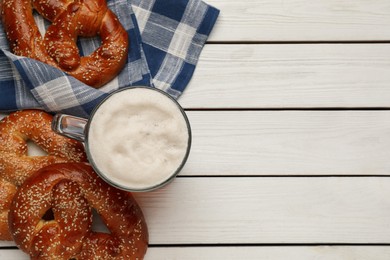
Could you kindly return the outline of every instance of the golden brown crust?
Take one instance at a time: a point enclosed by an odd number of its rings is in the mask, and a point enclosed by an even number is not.
[[[41,169],[30,178],[20,187],[13,200],[9,217],[10,230],[17,245],[33,258],[54,259],[67,259],[71,258],[84,259],[89,259],[93,256],[99,259],[143,259],[147,249],[148,241],[148,235],[146,223],[141,210],[130,193],[112,187],[98,177],[89,165],[85,163],[65,163],[51,165]],[[91,207],[96,209],[112,234],[98,233],[91,231]],[[54,213],[54,220],[48,221],[42,220],[43,215],[51,207]]]
[[[9,231],[8,226],[8,213],[13,197],[17,190],[17,187],[11,183],[7,181],[0,178],[0,240],[12,240],[12,237]]]
[[[58,68],[86,84],[97,88],[102,86],[115,77],[122,69],[126,62],[129,42],[127,33],[117,18],[107,7],[105,0],[52,0],[48,1],[30,0],[3,0],[2,13],[2,20],[11,51],[17,55],[29,57],[43,62]],[[89,56],[80,57],[76,42],[78,35],[87,37],[99,35],[103,44]],[[33,17],[33,8],[52,23],[48,28],[43,39]]]
[[[39,169],[50,164],[66,162],[83,162],[87,160],[84,152],[84,148],[82,144],[78,142],[56,134],[51,129],[52,116],[42,111],[36,110],[23,110],[11,114],[0,121],[0,240],[12,240],[8,229],[7,218],[11,200],[18,186],[22,184],[26,179]],[[48,156],[28,156],[27,145],[27,140],[31,140],[48,153]]]
[[[58,135],[51,128],[52,115],[39,110],[22,110],[9,115],[0,122],[0,177],[1,177],[16,185],[22,184],[27,177],[37,170],[43,167],[54,163],[87,161],[83,145],[77,141]],[[49,154],[46,156],[28,156],[27,151],[27,140],[31,140]]]

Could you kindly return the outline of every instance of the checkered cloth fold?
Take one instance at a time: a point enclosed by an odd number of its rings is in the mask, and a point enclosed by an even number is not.
[[[130,39],[130,49],[126,66],[116,78],[98,90],[84,84],[61,71],[41,62],[31,59],[14,55],[10,51],[3,29],[0,24],[0,111],[12,111],[21,109],[34,108],[43,109],[49,112],[60,112],[78,116],[87,117],[96,105],[111,92],[119,88],[138,85],[155,87],[165,91],[175,98],[179,97],[189,82],[192,76],[202,49],[212,29],[219,14],[219,10],[199,0],[107,0],[107,5],[118,17],[120,21],[127,31]],[[78,43],[81,55],[88,55],[100,45],[100,40],[96,38],[79,38]],[[36,21],[39,29],[44,32],[49,23],[37,14]]]

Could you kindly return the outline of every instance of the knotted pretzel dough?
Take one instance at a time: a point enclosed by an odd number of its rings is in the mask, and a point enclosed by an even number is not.
[[[56,134],[51,128],[52,116],[45,112],[37,110],[22,110],[9,115],[0,122],[0,176],[8,181],[17,185],[21,185],[27,177],[37,170],[49,164],[73,161],[73,162],[86,161],[83,145],[76,141]],[[27,145],[28,140],[32,141],[49,154],[46,156],[28,156]]]
[[[51,165],[41,169],[37,172],[22,185],[14,197],[9,216],[9,224],[14,240],[20,249],[29,254],[32,259],[124,259],[128,260],[135,259],[142,259],[147,250],[148,240],[148,230],[142,212],[137,203],[129,193],[112,187],[96,175],[91,166],[85,163],[65,163]],[[92,217],[91,212],[91,207],[95,208],[112,234],[92,232],[91,227]],[[53,212],[54,219],[47,221],[42,219],[44,215],[50,208]]]
[[[12,240],[11,234],[10,234],[8,226],[8,215],[10,207],[13,197],[17,190],[17,187],[13,184],[0,178],[0,240]]]
[[[129,42],[127,33],[113,12],[108,8],[105,0],[3,0],[2,7],[2,19],[7,38],[12,52],[17,55],[29,57],[51,65],[60,69],[79,80],[90,86],[100,87],[115,77],[123,68],[127,60]],[[90,37],[100,35],[102,45],[88,56],[80,57],[76,42],[78,36]],[[43,38],[35,22],[33,15],[33,9],[52,23],[48,28]]]
[[[52,116],[42,111],[36,110],[23,110],[11,114],[0,121],[0,240],[10,240],[11,238],[8,229],[7,218],[10,202],[19,185],[20,185],[37,170],[45,166],[56,163],[71,162],[83,162],[87,160],[84,151],[83,145],[78,142],[54,133],[51,129]],[[28,156],[27,140],[31,140],[49,154],[46,156]]]

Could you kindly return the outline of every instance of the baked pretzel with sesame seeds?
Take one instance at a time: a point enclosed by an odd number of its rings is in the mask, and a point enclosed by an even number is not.
[[[51,129],[52,116],[43,111],[37,110],[24,110],[12,113],[0,121],[0,240],[10,240],[12,239],[9,233],[7,217],[10,205],[10,201],[19,186],[38,169],[51,164],[69,162],[83,162],[87,161],[83,145],[76,141],[57,134]],[[46,152],[48,156],[28,156],[28,151],[27,142],[31,140]]]
[[[20,187],[13,199],[9,216],[9,224],[14,240],[19,248],[30,255],[31,259],[143,259],[147,249],[148,241],[148,233],[146,223],[142,211],[130,193],[114,188],[98,177],[90,165],[83,163],[67,163],[51,165],[39,170]],[[111,232],[110,234],[91,231],[92,221],[91,208],[95,209]],[[43,217],[50,208],[53,213],[54,219],[44,221]]]
[[[107,6],[106,0],[2,0],[2,20],[11,51],[17,55],[32,58],[48,64],[60,69],[79,80],[92,87],[99,88],[114,78],[123,68],[127,60],[129,42],[128,35],[116,16]],[[88,56],[80,57],[79,50],[76,43],[78,37],[89,37],[99,35],[103,44]],[[47,29],[43,38],[33,18],[33,9],[52,23]]]
[[[22,184],[32,173],[43,167],[54,163],[73,162],[83,162],[87,161],[83,146],[81,143],[69,138],[67,138],[56,133],[51,129],[52,115],[40,110],[22,110],[10,114],[0,121],[0,177],[18,186]],[[28,156],[28,152],[27,143],[30,139],[48,154],[47,156]]]
[[[10,207],[13,197],[17,190],[17,187],[13,184],[5,180],[0,178],[0,240],[12,240],[12,237],[9,231],[8,224],[8,215]]]

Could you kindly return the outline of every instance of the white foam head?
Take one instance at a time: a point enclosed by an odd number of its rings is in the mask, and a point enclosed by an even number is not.
[[[183,165],[188,155],[191,138],[188,120],[178,104],[161,92],[148,88],[129,88],[112,95],[101,104],[90,119],[86,143],[90,159],[102,177],[118,187],[134,191],[148,190],[167,182]]]

